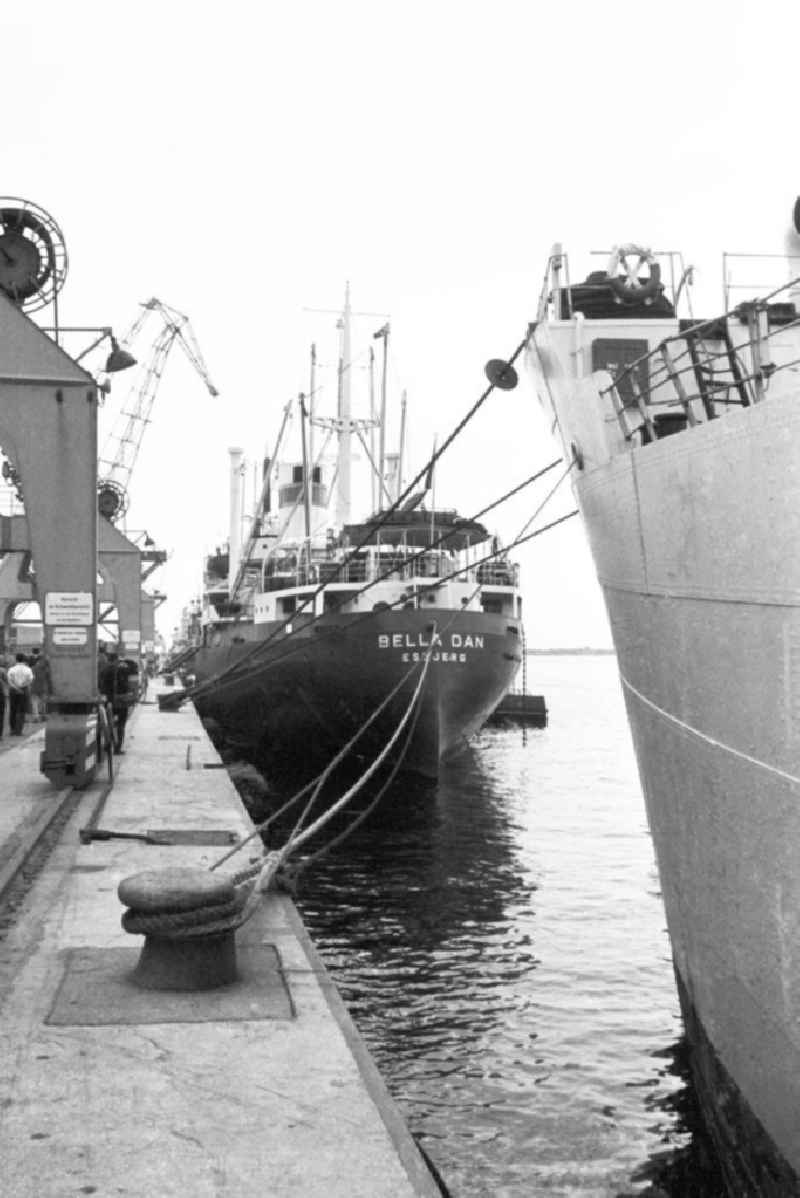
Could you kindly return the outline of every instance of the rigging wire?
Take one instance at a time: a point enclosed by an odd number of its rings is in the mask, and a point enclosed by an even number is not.
[[[335,768],[349,751],[352,745],[348,744],[332,761],[320,776],[317,784],[300,815],[290,836],[290,841],[295,840],[303,828],[322,790],[325,783]],[[381,706],[381,708],[376,710],[359,732],[357,739],[377,715],[379,710],[383,709],[399,690],[408,676],[408,672],[399,682]],[[426,655],[423,675],[427,673],[428,666],[433,650],[436,626],[434,621],[431,639],[431,646]],[[417,698],[422,693],[418,686],[416,693]],[[416,698],[411,703],[416,703]]]
[[[389,742],[356,784],[307,829],[292,839],[276,854],[270,854],[270,858],[278,858],[272,862],[274,874],[292,850],[312,837],[335,814],[344,807],[352,796],[365,784],[385,758],[399,736],[419,698],[433,652],[433,642],[421,662],[415,662],[383,703],[373,714],[373,719],[418,666],[422,664],[423,668],[409,707]],[[318,783],[322,775],[318,775],[293,796],[277,811],[256,826],[250,834],[230,849],[209,867],[213,871],[236,854]],[[360,814],[344,833],[317,854],[312,855],[311,861],[349,834],[367,817],[394,778],[410,742],[413,727],[399,759],[380,791],[364,813]],[[508,548],[512,549],[529,542],[578,515],[578,509],[574,509],[540,527],[517,537]],[[236,883],[255,876],[262,863],[258,864],[233,877]],[[357,733],[355,738],[337,756],[339,761],[367,727],[369,720]],[[482,560],[489,560],[497,554],[492,553]],[[330,764],[322,774],[331,772]]]
[[[578,461],[573,457],[563,472],[559,477],[556,482],[523,526],[518,535],[518,537],[522,536],[530,527],[576,465]]]
[[[509,545],[496,549],[473,562],[470,568],[477,568],[485,564],[546,532],[578,514],[578,508],[530,533],[521,532]],[[287,658],[308,647],[306,638],[295,639],[286,646],[285,652],[277,654],[268,662],[260,665],[252,664],[248,667],[248,671],[229,679],[227,683],[239,683],[246,680],[253,674],[271,670]],[[375,612],[364,612],[345,627],[338,625],[333,629],[324,628],[318,631],[321,637],[349,635],[360,625],[375,618]],[[430,582],[430,588],[434,589],[448,581],[466,573],[462,567]],[[392,602],[388,602],[384,611],[400,606],[407,601],[407,596],[402,596]],[[302,626],[297,633],[310,627],[318,621],[313,620]],[[196,691],[189,691],[186,697],[193,697]]]
[[[420,663],[413,663],[342,749],[338,752],[321,773],[307,783],[284,803],[277,811],[256,826],[250,834],[215,862],[210,868],[214,870],[237,852],[258,834],[266,830],[268,826],[288,810],[313,787],[317,787],[311,801],[315,801],[317,793],[332,772],[396,695]]]
[[[407,722],[409,714],[417,704],[432,656],[434,638],[422,661],[423,669],[410,704],[394,735],[359,781],[305,832],[299,834],[299,829],[310,811],[325,781],[377,716],[388,704],[420,663],[415,662],[352,738],[323,771],[292,796],[279,809],[257,825],[249,835],[230,849],[209,867],[211,871],[216,869],[264,831],[314,786],[314,791],[288,842],[277,856],[281,859],[274,863],[273,874],[290,852],[315,834],[333,814],[342,809],[353,795],[369,778],[383,761]],[[388,778],[365,811],[358,816],[345,831],[323,850],[311,857],[311,862],[350,834],[370,814],[393,780],[405,755],[418,718],[418,710],[401,753]],[[507,548],[513,549],[538,537],[578,515],[578,509],[573,509],[537,529],[521,532]],[[242,881],[255,876],[256,868],[252,868],[235,877]],[[478,565],[497,556],[496,551],[479,560]],[[559,481],[559,486],[573,466],[574,461]]]
[[[393,782],[402,765],[415,731],[422,705],[417,702],[407,735],[400,751],[386,779],[368,805],[336,836],[319,849],[305,858],[295,866],[294,874],[295,878],[304,870],[310,867],[332,851],[352,834],[374,811]]]
[[[224,679],[240,681],[249,676],[249,671],[259,668],[254,660],[258,654],[273,638],[265,638],[251,652],[211,678],[188,691],[186,697],[191,698],[204,694],[206,690],[215,688]],[[505,502],[542,477],[564,459],[558,457],[520,483],[511,488],[501,496],[467,519],[466,523],[476,522],[482,517]],[[404,565],[408,566],[441,545],[452,535],[453,528],[446,530],[429,544],[404,559]],[[395,573],[394,568],[389,567],[353,593],[354,598],[366,592]],[[322,615],[315,615],[286,636],[296,637],[300,632],[305,633],[322,619]],[[358,621],[353,621],[347,631],[365,619],[372,618],[372,612],[362,614]],[[440,580],[444,581],[463,572],[463,569]],[[402,599],[388,605],[392,607],[406,601]],[[289,654],[282,654],[271,665]],[[498,549],[496,556],[507,551]],[[541,512],[541,504],[533,518]],[[436,585],[432,579],[431,589]]]
[[[292,834],[290,838],[280,849],[268,853],[262,861],[234,876],[234,885],[258,878],[247,899],[240,920],[241,924],[251,917],[260,901],[261,894],[268,888],[272,879],[292,852],[312,838],[340,812],[369,780],[382,764],[397,742],[419,702],[432,656],[432,649],[429,649],[421,663],[420,676],[410,701],[395,730],[380,752],[351,787],[311,824],[303,830]],[[253,835],[233,847],[228,857],[242,848]]]
[[[316,600],[317,596],[332,582],[367,543],[372,533],[382,528],[413,492],[418,483],[430,473],[439,459],[477,413],[497,385],[491,381],[475,402],[404,490],[386,510],[378,514],[378,519],[370,523],[370,530],[345,556],[340,563],[335,563],[335,575],[319,583],[317,587],[302,600],[301,604],[247,654],[248,658],[255,657],[264,651],[288,625],[292,624],[300,613]],[[185,698],[192,698],[217,684],[240,666],[245,659],[241,659],[196,688],[186,692]],[[528,332],[508,360],[507,365],[512,366],[528,344],[529,336]]]

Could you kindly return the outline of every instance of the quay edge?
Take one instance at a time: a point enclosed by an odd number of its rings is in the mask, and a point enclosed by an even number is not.
[[[5,1067],[0,1074],[0,1140],[5,1182],[18,1198],[80,1192],[148,1194],[319,1195],[328,1198],[440,1198],[440,1192],[287,896],[271,893],[237,938],[243,984],[191,996],[139,991],[126,980],[142,940],[122,932],[117,887],[123,877],[168,865],[207,866],[223,852],[219,845],[153,845],[131,840],[78,841],[100,793],[95,787],[86,793],[6,932],[0,969],[0,1043]],[[102,828],[125,832],[183,831],[246,835],[252,828],[226,771],[201,767],[219,761],[193,709],[167,714],[148,703],[136,709],[129,724],[128,751],[99,821]],[[49,784],[35,774],[40,735],[0,756],[2,791],[21,813],[53,796]],[[250,862],[247,851],[231,863],[237,869]]]

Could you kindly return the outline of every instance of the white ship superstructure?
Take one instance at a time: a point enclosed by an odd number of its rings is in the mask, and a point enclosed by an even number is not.
[[[369,417],[355,418],[352,409],[349,291],[341,318],[336,417],[314,414],[316,354],[312,346],[310,393],[297,396],[299,454],[281,455],[293,403],[286,406],[276,445],[263,464],[260,493],[249,521],[244,514],[243,492],[246,473],[242,451],[231,449],[231,522],[228,551],[221,547],[206,560],[201,637],[192,661],[198,687],[193,693],[199,709],[241,747],[256,755],[272,777],[309,777],[354,744],[363,758],[377,757],[399,724],[414,685],[411,674],[430,662],[411,729],[397,753],[403,768],[433,777],[446,756],[459,752],[488,719],[510,687],[522,660],[524,639],[518,567],[478,518],[465,518],[433,504],[433,460],[404,491],[405,396],[401,404],[398,450],[388,451],[385,438],[387,322],[374,336],[384,341],[380,418],[373,385],[369,390]],[[359,521],[352,520],[350,465],[356,442],[369,465],[372,503]]]
[[[685,311],[690,275],[678,257],[627,246],[613,253],[607,270],[571,285],[566,254],[554,249],[528,355],[541,398],[554,412],[566,452],[574,459],[574,484],[607,606],[658,864],[696,1081],[732,1193],[785,1195],[800,1192],[800,552],[800,337],[795,284],[783,285],[763,300],[738,303],[728,290],[725,317],[700,322]],[[800,259],[782,264],[784,278],[800,274]]]

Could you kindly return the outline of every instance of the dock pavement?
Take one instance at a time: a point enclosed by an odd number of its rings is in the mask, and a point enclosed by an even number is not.
[[[192,994],[143,990],[129,979],[143,940],[122,930],[118,883],[137,872],[170,866],[207,866],[252,830],[246,811],[191,705],[169,714],[153,702],[138,705],[129,720],[126,753],[104,804],[101,778],[84,792],[59,792],[37,772],[44,731],[39,728],[0,752],[0,892],[56,810],[68,815],[49,855],[26,895],[0,927],[0,1192],[19,1198],[101,1195],[263,1198],[436,1198],[440,1193],[311,942],[289,896],[271,892],[236,936],[240,978],[229,986]],[[158,845],[130,839],[80,841],[91,821],[104,832],[160,833],[174,843]],[[251,863],[249,845],[223,868],[233,873]]]

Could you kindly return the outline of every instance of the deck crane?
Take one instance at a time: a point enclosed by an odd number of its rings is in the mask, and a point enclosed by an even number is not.
[[[130,480],[168,356],[176,340],[214,398],[219,394],[211,381],[188,317],[154,297],[141,305],[142,310],[124,337],[120,339],[120,345],[129,350],[154,312],[160,318],[161,324],[137,378],[100,453],[98,475],[98,507],[101,515],[113,522],[120,520],[127,509]]]

